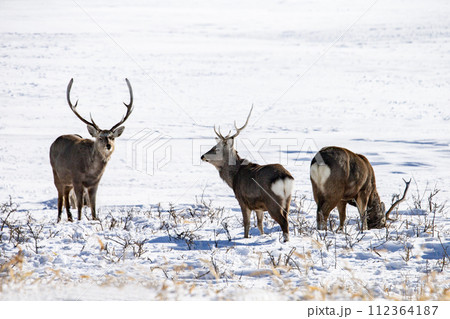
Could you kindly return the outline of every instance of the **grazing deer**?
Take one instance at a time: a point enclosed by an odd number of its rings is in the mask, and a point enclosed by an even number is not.
[[[376,183],[374,171],[367,158],[362,155],[354,153],[344,148],[336,147],[324,147],[315,156],[311,162],[310,175],[315,201],[317,205],[317,228],[320,230],[327,230],[327,220],[331,210],[337,207],[339,213],[340,223],[339,230],[343,229],[346,216],[346,205],[350,204],[357,207],[361,218],[361,231],[369,229],[385,227],[389,215],[397,205],[404,200],[409,187],[410,181],[406,182],[406,187],[402,198],[396,201],[385,214],[385,205],[381,201],[376,188]]]
[[[240,158],[237,152],[234,148],[234,140],[247,125],[253,108],[252,107],[245,123],[241,128],[237,127],[235,122],[236,133],[230,136],[231,132],[225,137],[214,126],[214,131],[218,138],[216,138],[218,143],[209,151],[201,156],[201,160],[211,163],[219,172],[220,177],[232,188],[241,208],[244,224],[244,237],[249,238],[250,221],[251,211],[254,210],[257,217],[258,230],[264,235],[263,224],[264,211],[268,211],[270,215],[281,227],[284,241],[288,241],[289,237],[288,216],[294,179],[291,175],[284,167],[279,164],[259,165]]]
[[[69,222],[73,221],[70,206],[69,193],[73,188],[75,195],[79,221],[81,218],[81,211],[84,203],[89,203],[93,219],[97,219],[96,212],[96,196],[98,185],[103,174],[110,157],[114,150],[114,139],[120,136],[124,130],[124,126],[119,126],[127,120],[133,109],[133,94],[131,86],[127,78],[126,81],[130,95],[130,103],[125,105],[127,109],[126,115],[118,123],[108,130],[102,130],[95,123],[91,115],[91,121],[88,121],[81,117],[76,110],[78,101],[73,105],[70,99],[70,93],[73,82],[71,78],[67,88],[67,101],[71,109],[74,113],[83,123],[87,124],[88,133],[96,140],[84,139],[77,135],[63,135],[57,138],[50,147],[50,162],[53,170],[54,182],[58,192],[58,213],[57,222],[61,221],[62,207],[64,202]],[[83,195],[86,191],[90,201],[83,201]]]

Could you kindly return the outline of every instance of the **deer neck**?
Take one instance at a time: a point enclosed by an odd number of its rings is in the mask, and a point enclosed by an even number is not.
[[[230,156],[228,161],[225,162],[223,166],[219,168],[219,174],[222,179],[232,188],[233,188],[233,181],[243,162],[243,160],[238,156],[237,152],[234,151]]]
[[[90,160],[91,164],[90,167],[91,167],[95,170],[101,170],[105,168],[110,158],[111,154],[110,152],[109,154],[99,151],[98,148],[94,146],[91,153]]]
[[[381,202],[379,195],[376,189],[374,190],[373,190],[370,196],[370,197],[369,201],[374,203]]]

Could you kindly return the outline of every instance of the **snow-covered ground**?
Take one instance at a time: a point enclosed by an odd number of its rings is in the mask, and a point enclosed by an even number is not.
[[[446,1],[248,1],[231,3],[227,1],[13,1],[0,2],[0,202],[7,203],[10,195],[15,205],[2,209],[2,222],[11,208],[19,205],[0,232],[1,299],[254,299],[449,299],[450,221],[444,203],[450,199],[450,76],[450,3]],[[348,226],[345,233],[315,231],[315,209],[309,177],[309,162],[316,151],[326,145],[338,145],[366,155],[374,167],[380,195],[388,207],[393,194],[403,192],[403,179],[413,178],[411,188],[389,228],[358,233],[356,209],[348,207]],[[73,133],[89,136],[85,126],[70,110],[65,99],[66,86],[73,77],[72,100],[79,99],[78,111],[86,117],[90,113],[102,128],[112,127],[125,112],[122,102],[130,100],[124,79],[129,78],[134,90],[135,106],[97,191],[100,222],[83,220],[56,224],[56,195],[48,155],[50,145],[59,135]],[[236,141],[239,154],[260,163],[281,163],[295,176],[295,194],[290,221],[291,242],[281,244],[279,226],[266,214],[264,236],[254,226],[250,238],[244,240],[241,212],[230,188],[222,182],[213,166],[200,162],[200,155],[214,145],[213,124],[219,124],[224,132],[244,122],[252,103],[255,108],[249,124]],[[429,205],[428,198],[436,189],[440,191],[431,200],[438,206]],[[337,224],[337,213],[331,215]]]

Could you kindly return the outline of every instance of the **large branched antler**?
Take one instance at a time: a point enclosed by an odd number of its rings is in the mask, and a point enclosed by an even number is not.
[[[88,125],[92,126],[98,131],[100,131],[100,129],[96,124],[93,119],[91,115],[90,116],[91,122],[88,121],[81,116],[76,110],[77,105],[78,103],[78,99],[75,104],[75,105],[72,104],[70,98],[70,93],[73,82],[73,77],[69,82],[67,89],[67,100],[69,105],[71,109],[78,118],[84,123]]]
[[[224,137],[220,132],[220,125],[218,128],[218,132],[215,127],[214,125],[214,131],[218,137],[222,140],[232,139],[238,136],[240,133],[247,125],[253,109],[253,104],[252,106],[249,113],[249,114],[245,123],[242,127],[238,128],[236,124],[236,121],[234,121],[234,125],[236,130],[236,133],[235,134],[230,136],[231,132],[231,131],[229,132],[227,136]]]
[[[411,180],[407,182],[404,178],[403,180],[406,184],[405,189],[403,195],[400,199],[393,203],[389,210],[387,211],[385,216],[387,221],[388,219],[389,221],[389,216],[390,214],[396,206],[400,204],[401,202],[405,200],[406,194],[409,188],[409,187]]]
[[[125,79],[129,90],[130,96],[130,100],[129,104],[123,103],[127,108],[127,112],[126,112],[125,116],[123,116],[121,121],[114,125],[110,130],[113,131],[127,120],[127,119],[132,112],[133,110],[133,93],[131,85],[128,79]]]

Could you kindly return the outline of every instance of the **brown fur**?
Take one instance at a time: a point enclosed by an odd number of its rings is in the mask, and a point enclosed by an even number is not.
[[[346,218],[346,204],[355,205],[358,209],[361,219],[361,230],[384,227],[385,223],[384,209],[384,205],[380,200],[376,187],[376,183],[374,171],[367,158],[362,155],[354,153],[344,148],[336,147],[325,147],[318,152],[310,164],[328,165],[330,171],[330,175],[322,186],[317,184],[311,176],[311,181],[315,200],[317,204],[317,223],[318,229],[327,229],[327,220],[331,210],[337,207],[339,212],[340,222],[339,228],[342,229]]]
[[[63,200],[66,207],[67,214],[69,222],[73,220],[70,210],[70,205],[69,194],[73,187],[77,201],[78,215],[78,219],[81,219],[81,211],[83,204],[83,194],[86,190],[89,197],[89,203],[91,208],[92,218],[96,219],[96,194],[99,183],[114,148],[113,146],[110,151],[103,150],[105,142],[100,140],[95,142],[89,139],[84,139],[74,135],[63,135],[56,139],[50,148],[50,162],[53,170],[54,182],[58,192],[58,223],[61,219]],[[110,138],[106,141],[113,145],[115,143]]]
[[[250,219],[252,209],[256,212],[258,227],[261,234],[263,234],[263,212],[268,211],[270,215],[281,227],[285,241],[289,241],[289,233],[288,216],[291,197],[282,198],[273,192],[271,188],[274,182],[280,179],[293,179],[292,175],[282,166],[278,164],[260,165],[252,163],[240,158],[233,146],[233,139],[220,140],[218,144],[202,156],[202,160],[209,162],[217,168],[220,176],[233,190],[236,198],[241,208],[244,224],[244,237],[249,238]]]

